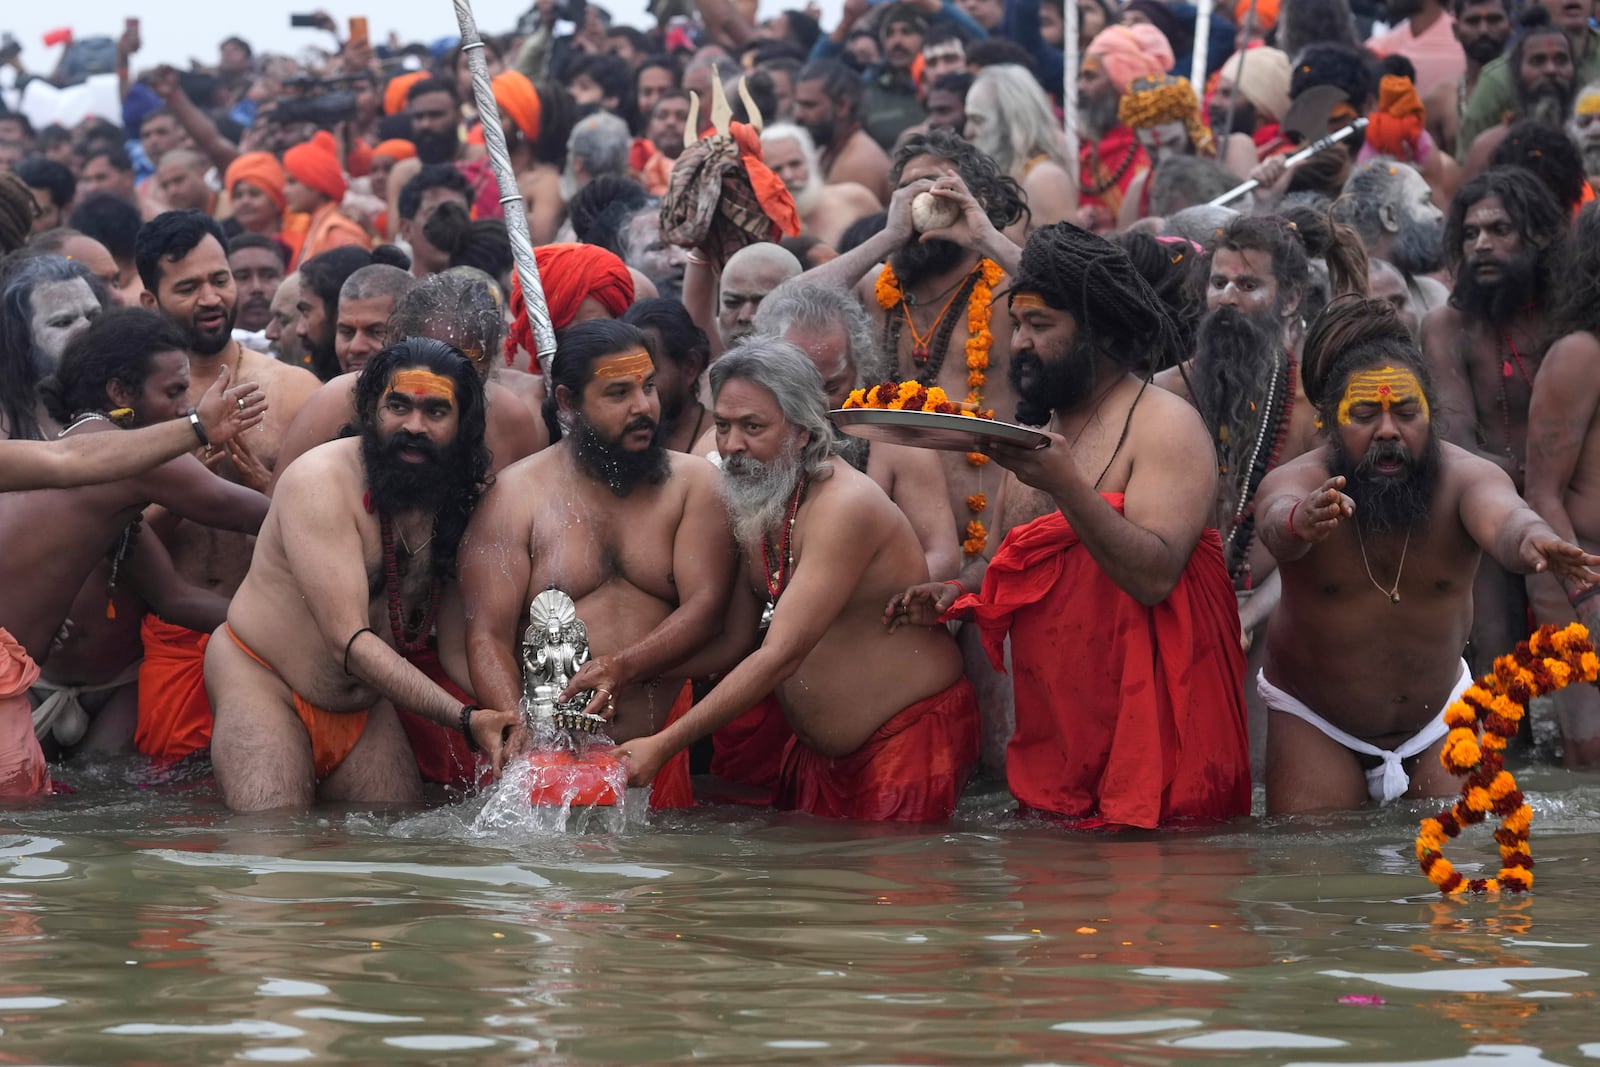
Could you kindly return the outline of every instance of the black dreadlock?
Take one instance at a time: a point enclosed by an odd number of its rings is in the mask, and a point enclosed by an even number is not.
[[[1014,281],[1013,290],[1037,293],[1049,306],[1072,314],[1081,336],[1097,350],[1124,368],[1143,374],[1188,358],[1168,307],[1122,248],[1099,236],[1070,223],[1064,222],[1038,228],[1028,237]]]

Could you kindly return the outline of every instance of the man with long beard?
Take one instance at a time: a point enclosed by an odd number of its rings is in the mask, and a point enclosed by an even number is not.
[[[1489,161],[1515,121],[1528,120],[1562,130],[1570,116],[1578,85],[1573,46],[1567,33],[1549,21],[1541,9],[1533,8],[1522,15],[1523,29],[1505,60],[1513,79],[1516,106],[1504,122],[1479,132],[1464,152],[1463,169],[1468,176],[1478,173],[1490,165]]]
[[[1282,573],[1283,597],[1267,633],[1268,657],[1258,684],[1269,709],[1267,800],[1269,814],[1354,808],[1368,800],[1454,794],[1459,784],[1438,759],[1447,731],[1443,714],[1473,680],[1462,654],[1473,615],[1472,575],[1485,555],[1514,573],[1550,572],[1580,590],[1594,585],[1596,557],[1563,540],[1522,500],[1503,469],[1438,437],[1421,354],[1387,302],[1351,299],[1329,306],[1308,337],[1304,364],[1307,392],[1325,426],[1326,444],[1267,476],[1259,495],[1262,536]]]
[[[270,412],[259,426],[234,438],[225,448],[208,448],[202,457],[222,478],[264,490],[270,479],[287,431],[304,401],[320,385],[315,375],[245,348],[232,339],[237,291],[227,259],[222,231],[213,218],[194,212],[168,212],[145,224],[139,231],[135,255],[144,290],[140,297],[145,307],[163,312],[187,336],[190,402],[196,402],[226,368],[234,381],[254,380],[266,394]],[[203,658],[209,635],[169,624],[148,614],[141,632],[146,657],[140,671],[140,721],[135,743],[144,755],[176,759],[204,746],[183,739],[204,731],[212,716],[203,681]],[[188,581],[226,597],[232,596],[250,567],[253,548],[251,538],[157,515],[148,527],[164,541],[179,573]]]
[[[1509,0],[1453,0],[1453,15],[1451,29],[1465,57],[1465,70],[1460,78],[1444,81],[1423,96],[1427,128],[1436,145],[1452,155],[1456,154],[1462,115],[1485,66],[1501,57],[1512,30]]]
[[[1461,113],[1457,149],[1457,159],[1463,159],[1479,135],[1504,120],[1505,115],[1518,109],[1518,65],[1507,56],[1501,56],[1485,64]],[[1568,37],[1578,85],[1600,79],[1600,35],[1591,24],[1596,8],[1594,0],[1539,0],[1538,6],[1522,4],[1520,14],[1524,28],[1530,17],[1537,22],[1554,21]],[[1509,32],[1518,32],[1513,26]]]
[[[1139,77],[1159,77],[1172,67],[1174,57],[1165,37],[1153,26],[1144,24],[1129,26],[1108,26],[1087,45],[1077,79],[1079,98],[1079,123],[1084,135],[1080,149],[1080,218],[1092,229],[1102,233],[1113,229],[1134,180],[1150,168],[1150,159],[1131,130],[1119,121],[1120,98]]]
[[[972,688],[962,675],[960,651],[943,627],[885,630],[882,606],[895,592],[928,579],[923,551],[906,517],[870,479],[837,457],[820,374],[809,359],[784,340],[759,336],[711,365],[717,447],[723,458],[721,493],[744,559],[724,640],[735,654],[750,644],[762,600],[770,607],[770,622],[758,648],[727,672],[710,694],[667,728],[622,745],[633,785],[651,782],[672,757],[774,693],[795,736],[784,750],[774,800],[776,806],[834,818],[935,822],[949,817],[978,758],[978,717]]]
[[[667,450],[660,438],[656,370],[638,328],[608,320],[594,320],[565,329],[552,366],[544,413],[554,446],[502,470],[475,518],[463,549],[462,588],[472,692],[495,706],[516,707],[524,692],[519,641],[532,597],[553,586],[570,595],[587,630],[591,656],[560,698],[593,690],[588,711],[612,719],[609,733],[618,742],[653,733],[686,708],[688,674],[677,667],[720,633],[738,557],[716,491],[716,471],[702,459]],[[686,758],[651,799],[654,806],[686,806],[690,801]]]
[[[1007,781],[1022,807],[1093,826],[1153,827],[1179,821],[1228,819],[1250,810],[1249,763],[1237,610],[1216,532],[1208,528],[1217,486],[1213,444],[1199,416],[1184,400],[1149,384],[1148,363],[1177,357],[1176,329],[1162,302],[1119,247],[1068,223],[1035,230],[1023,252],[1010,300],[1017,421],[1047,426],[1048,446],[1039,450],[994,443],[987,453],[1021,483],[1008,488],[1002,527],[1010,527],[986,568],[976,565],[963,574],[982,581],[970,595],[950,583],[914,586],[893,597],[884,613],[893,628],[973,615],[992,665],[1000,670],[1009,636],[1017,722],[1006,759]]]
[[[1370,258],[1386,260],[1402,273],[1412,294],[1412,299],[1424,312],[1443,306],[1449,293],[1441,283],[1428,276],[1442,268],[1444,214],[1433,201],[1432,189],[1417,169],[1393,158],[1379,157],[1357,166],[1344,183],[1342,195],[1331,208],[1335,218],[1357,230]]]
[[[1568,218],[1544,184],[1521,168],[1496,168],[1471,179],[1455,197],[1446,224],[1443,252],[1456,281],[1448,305],[1428,313],[1422,324],[1422,349],[1437,392],[1437,410],[1444,439],[1490,459],[1508,473],[1520,492],[1525,471],[1529,404],[1547,338],[1547,311],[1555,289],[1558,246],[1566,233]],[[1527,614],[1524,584],[1490,562],[1478,569],[1471,661],[1475,671],[1484,670],[1519,637]]]
[[[790,191],[801,219],[802,231],[831,246],[837,245],[844,232],[858,220],[882,210],[877,195],[857,182],[825,183],[816,151],[810,135],[804,128],[789,124],[775,124],[766,127],[761,136],[764,160]]]
[[[1211,255],[1205,294],[1207,311],[1200,324],[1196,357],[1184,370],[1173,368],[1156,375],[1155,382],[1193,401],[1214,440],[1220,475],[1211,523],[1222,537],[1224,557],[1238,602],[1241,639],[1249,668],[1259,669],[1265,646],[1258,639],[1280,596],[1275,562],[1257,537],[1255,505],[1258,488],[1265,474],[1313,447],[1316,415],[1305,397],[1296,350],[1312,278],[1304,234],[1277,216],[1240,216],[1221,234]],[[1265,708],[1249,698],[1252,763],[1259,770],[1265,753]],[[1339,268],[1336,286],[1342,291],[1355,287],[1350,268],[1352,249],[1317,249]]]
[[[360,436],[326,444],[301,458],[280,482],[248,572],[206,653],[205,680],[217,715],[211,749],[217,780],[230,809],[245,811],[309,807],[315,799],[375,804],[414,802],[422,797],[417,766],[393,707],[405,705],[442,727],[457,729],[499,769],[505,758],[504,735],[520,721],[515,699],[495,710],[464,704],[403,659],[431,633],[442,585],[454,578],[463,534],[488,477],[483,384],[461,353],[441,341],[409,339],[387,348],[368,363],[357,386],[356,407]]]

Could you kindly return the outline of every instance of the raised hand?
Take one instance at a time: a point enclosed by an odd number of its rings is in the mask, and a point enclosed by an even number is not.
[[[903,245],[917,235],[912,220],[911,205],[917,194],[933,189],[934,181],[930,177],[914,181],[896,189],[893,193],[887,211],[885,231],[895,239],[896,245]]]
[[[231,370],[225,365],[220,371],[216,380],[202,397],[195,410],[207,439],[214,446],[222,445],[240,433],[259,424],[264,418],[267,411],[267,399],[256,383],[243,383],[229,388]]]
[[[1341,522],[1354,514],[1355,502],[1341,491],[1346,483],[1344,476],[1336,476],[1329,479],[1319,488],[1295,505],[1290,514],[1289,523],[1292,534],[1300,540],[1313,543],[1323,541],[1336,530]]]
[[[937,239],[948,240],[969,249],[979,249],[994,235],[994,227],[985,210],[957,174],[940,176],[927,191],[940,199],[956,205],[962,210],[957,220],[949,226],[935,228],[922,232],[919,239],[924,242]]]

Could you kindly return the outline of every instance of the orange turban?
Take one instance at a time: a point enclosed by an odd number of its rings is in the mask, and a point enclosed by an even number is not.
[[[245,181],[261,189],[272,200],[281,214],[287,210],[285,191],[286,176],[283,167],[273,154],[262,151],[240,154],[225,170],[224,187],[231,197],[236,183]]]
[[[400,138],[391,138],[378,143],[372,150],[371,154],[375,156],[382,155],[398,161],[416,157],[416,150],[414,145],[411,141]]]
[[[393,115],[407,109],[407,93],[411,87],[428,76],[426,71],[415,71],[396,76],[387,83],[383,97],[384,111],[386,115]]]
[[[494,77],[491,82],[492,92],[498,107],[508,114],[527,141],[532,142],[537,140],[541,127],[541,102],[536,88],[526,76],[517,71],[508,70]]]
[[[1253,32],[1264,34],[1274,28],[1278,20],[1280,8],[1280,0],[1237,0],[1234,10],[1235,16],[1235,24],[1240,27],[1244,26],[1252,4],[1255,8]]]
[[[632,275],[621,259],[613,253],[597,246],[577,243],[543,245],[534,252],[552,326],[557,331],[570,325],[582,302],[589,297],[597,299],[613,317],[620,317],[634,301],[634,284]],[[508,366],[519,348],[529,352],[532,372],[539,373],[538,357],[519,277],[513,273],[510,309],[514,317],[506,342],[506,357]]]
[[[290,176],[302,184],[321,193],[336,203],[342,201],[347,190],[347,184],[339,160],[336,141],[328,131],[319,130],[309,142],[304,142],[289,149],[284,156],[284,168]]]
[[[1381,154],[1407,161],[1417,160],[1417,142],[1424,129],[1425,109],[1410,78],[1387,74],[1381,79],[1378,109],[1370,114],[1365,143]]]
[[[1098,60],[1119,94],[1126,92],[1133,81],[1142,77],[1155,77],[1167,73],[1176,61],[1170,44],[1160,31],[1147,22],[1130,26],[1118,24],[1107,26],[1097,34],[1086,49],[1085,58]]]

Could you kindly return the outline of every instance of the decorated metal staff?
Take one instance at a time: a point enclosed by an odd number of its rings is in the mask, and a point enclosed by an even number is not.
[[[539,276],[521,194],[518,190],[488,72],[482,52],[484,46],[475,22],[470,0],[453,0],[461,37],[461,49],[467,54],[472,78],[475,102],[498,187],[508,235],[536,349],[535,355],[541,366],[548,366],[556,351],[555,337]]]
[[[1285,170],[1291,170],[1308,159],[1345,140],[1368,125],[1369,119],[1363,115],[1346,126],[1327,135],[1290,156],[1284,160]],[[1255,179],[1250,179],[1209,202],[1209,206],[1223,206],[1257,188],[1261,183]]]

